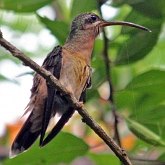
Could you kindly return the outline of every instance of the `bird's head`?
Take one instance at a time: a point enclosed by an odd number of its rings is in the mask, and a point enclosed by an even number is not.
[[[144,27],[143,26],[128,22],[120,21],[114,21],[108,22],[100,18],[100,17],[93,13],[84,13],[82,14],[81,14],[76,17],[75,18],[72,22],[71,29],[71,33],[75,33],[76,32],[85,30],[89,30],[94,32],[95,36],[97,36],[102,28],[106,26],[118,25],[129,26],[141,29],[141,30],[150,31],[150,30]]]
[[[96,14],[92,13],[85,13],[81,14],[76,17],[75,18],[72,22],[71,29],[71,31],[72,33],[85,30],[88,31],[86,30],[90,30],[97,34],[99,33],[99,24],[101,20]]]

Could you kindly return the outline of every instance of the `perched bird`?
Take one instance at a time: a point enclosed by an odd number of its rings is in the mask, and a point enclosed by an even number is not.
[[[91,56],[94,44],[95,39],[100,32],[102,28],[106,26],[117,25],[123,25],[130,26],[144,30],[149,31],[149,29],[139,25],[127,22],[117,21],[119,22],[109,22],[105,21],[95,14],[93,13],[84,13],[77,16],[73,21],[71,27],[70,33],[64,45],[62,46],[56,46],[48,55],[44,61],[42,67],[49,71],[59,80],[61,84],[65,86],[67,90],[73,94],[77,100],[84,102],[85,98],[86,89],[90,87],[91,83],[91,69],[90,65],[91,61]],[[31,91],[30,101],[27,106],[25,113],[30,112],[30,114],[23,126],[16,137],[11,147],[10,157],[15,156],[20,153],[28,149],[35,141],[40,136],[40,146],[46,145],[53,137],[57,135],[73,114],[75,110],[69,104],[63,95],[56,89],[49,84],[43,77],[38,74],[35,74]],[[45,134],[51,118],[53,118],[57,113],[61,115],[61,117],[54,127],[44,140]]]

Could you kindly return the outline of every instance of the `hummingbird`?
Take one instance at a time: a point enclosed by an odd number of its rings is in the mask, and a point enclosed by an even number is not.
[[[103,27],[115,25],[131,26],[142,30],[149,31],[149,29],[143,26],[136,24],[128,22],[120,21],[114,21],[108,22],[104,20],[94,13],[82,13],[74,18],[72,22],[70,32],[66,41],[63,46],[56,46],[47,56],[43,63],[42,67],[51,72],[70,93],[79,101],[85,103],[86,90],[91,86],[91,76],[92,72],[91,65],[91,56],[95,40],[98,35],[101,31]],[[39,145],[42,147],[48,143],[58,134],[74,113],[75,109],[68,103],[63,94],[46,81],[43,77],[36,73],[33,80],[33,85],[31,89],[31,95],[30,100],[25,110],[25,114],[31,112],[20,130],[12,144],[10,152],[10,156],[13,157],[25,151],[35,142],[38,137],[40,137]],[[56,123],[52,129],[47,136],[45,134],[52,118],[53,118],[58,114],[60,115],[60,119]]]

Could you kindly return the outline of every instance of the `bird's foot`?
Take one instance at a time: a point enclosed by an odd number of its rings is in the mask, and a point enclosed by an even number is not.
[[[83,101],[79,101],[79,105],[81,109],[84,105]]]
[[[84,107],[84,103],[81,101],[77,102],[75,104],[76,109],[80,109]]]

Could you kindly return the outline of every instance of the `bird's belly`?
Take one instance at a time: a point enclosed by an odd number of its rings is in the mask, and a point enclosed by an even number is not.
[[[89,75],[89,68],[86,64],[86,63],[78,59],[76,60],[71,60],[70,58],[69,62],[65,63],[65,65],[61,71],[60,79],[59,79],[63,86],[64,85],[66,87],[69,92],[73,93],[74,96],[79,100],[80,97],[84,87]]]

